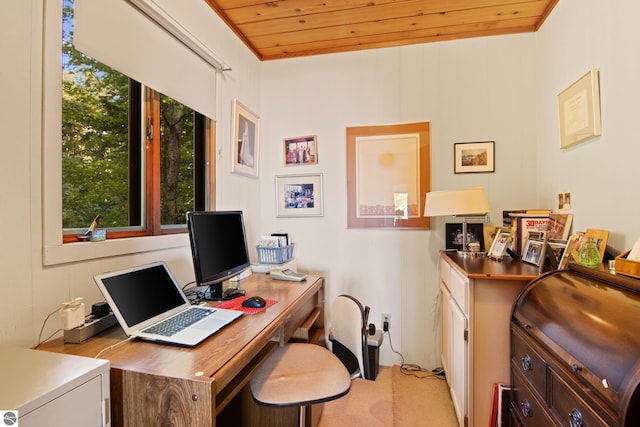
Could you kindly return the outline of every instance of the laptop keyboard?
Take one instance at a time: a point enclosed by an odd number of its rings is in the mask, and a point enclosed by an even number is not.
[[[146,329],[142,332],[165,336],[172,336],[196,322],[208,316],[214,312],[203,308],[194,307],[177,315],[167,319]]]

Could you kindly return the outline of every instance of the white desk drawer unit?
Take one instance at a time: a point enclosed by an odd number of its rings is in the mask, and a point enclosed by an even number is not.
[[[17,416],[20,427],[41,426],[110,426],[110,388],[109,361],[77,356],[59,354],[17,347],[0,346],[0,410],[6,415],[12,413]]]

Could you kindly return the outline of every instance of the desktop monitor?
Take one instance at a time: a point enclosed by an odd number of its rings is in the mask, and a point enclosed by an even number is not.
[[[241,295],[243,291],[235,289],[231,292],[223,292],[223,282],[235,276],[250,267],[250,262],[242,211],[208,211],[204,212],[187,212],[187,222],[197,286],[209,286],[209,291],[205,293],[205,299],[220,300]]]

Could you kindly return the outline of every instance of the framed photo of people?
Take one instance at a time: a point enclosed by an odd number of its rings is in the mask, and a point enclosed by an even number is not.
[[[317,136],[313,135],[300,137],[290,138],[284,139],[284,160],[285,166],[293,166],[318,164]]]
[[[305,175],[280,175],[276,176],[276,217],[316,217],[323,216],[323,203],[322,174],[307,174]]]

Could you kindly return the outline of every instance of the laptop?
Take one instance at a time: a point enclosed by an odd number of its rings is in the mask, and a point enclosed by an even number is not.
[[[94,279],[126,335],[148,340],[186,346],[195,346],[242,315],[242,311],[191,305],[171,273],[165,263],[160,261],[127,269],[95,275]],[[181,324],[184,318],[188,319],[188,327]]]

